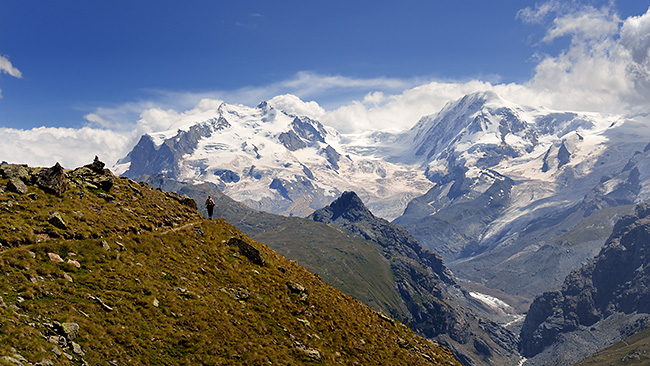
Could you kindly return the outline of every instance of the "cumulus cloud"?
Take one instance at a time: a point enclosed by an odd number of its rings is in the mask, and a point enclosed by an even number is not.
[[[603,6],[582,5],[577,1],[551,0],[521,10],[517,16],[521,21],[543,26],[545,30],[533,47],[543,49],[563,38],[569,40],[567,48],[546,54],[539,51],[532,78],[526,83],[496,84],[479,80],[457,82],[426,79],[370,78],[355,78],[338,75],[324,75],[311,72],[300,72],[288,79],[266,85],[245,87],[235,90],[215,90],[203,92],[184,92],[151,90],[151,99],[96,109],[85,116],[89,126],[80,130],[40,128],[27,131],[0,129],[4,142],[0,147],[0,159],[40,165],[52,165],[57,159],[65,166],[75,166],[86,163],[98,151],[103,151],[100,157],[110,164],[127,154],[141,134],[174,129],[196,116],[202,116],[216,110],[222,102],[254,106],[265,100],[275,107],[297,115],[307,115],[344,133],[354,133],[377,129],[386,130],[401,130],[411,127],[423,116],[438,112],[445,104],[475,91],[493,90],[507,99],[520,104],[562,110],[586,111],[619,114],[647,114],[650,109],[650,9],[644,14],[623,19],[615,12],[613,2]],[[5,57],[0,56],[0,71],[16,77],[21,75]]]
[[[403,130],[412,126],[422,117],[437,112],[448,102],[459,98],[471,92],[482,90],[488,90],[494,88],[491,84],[479,81],[471,81],[463,83],[432,82],[408,89],[398,94],[387,95],[383,92],[376,91],[366,94],[362,101],[355,101],[328,112],[322,117],[322,123],[331,126],[343,133],[356,133],[375,129],[396,131]]]
[[[591,7],[582,7],[571,10],[550,5],[539,13],[556,13],[543,40],[549,43],[558,37],[567,36],[571,37],[570,46],[556,55],[547,55],[541,58],[535,69],[535,76],[525,86],[537,94],[535,98],[551,108],[581,110],[618,114],[641,113],[647,111],[650,100],[650,70],[648,62],[648,53],[650,49],[650,9],[643,15],[621,20],[609,5],[598,9]],[[527,16],[536,19],[534,10],[528,9]]]
[[[86,114],[85,118],[92,127],[126,131],[134,129],[146,132],[156,131],[151,128],[161,123],[154,118],[156,113],[178,111],[187,111],[178,113],[187,113],[196,107],[209,101],[217,106],[223,102],[253,106],[263,101],[273,101],[272,105],[289,113],[305,115],[315,118],[321,117],[326,109],[333,109],[346,104],[358,97],[361,98],[371,91],[381,92],[374,97],[384,94],[392,95],[424,83],[423,79],[373,78],[355,78],[336,75],[323,75],[311,72],[298,72],[293,77],[266,85],[245,87],[234,90],[217,90],[201,92],[184,92],[160,90],[149,90],[151,98],[147,100],[113,106],[97,108],[91,113]],[[303,102],[303,100],[318,100],[319,102]]]
[[[284,94],[273,98],[268,101],[269,105],[277,109],[287,113],[300,116],[304,115],[314,119],[320,119],[326,112],[317,102],[313,101],[306,102],[294,95],[288,94]]]
[[[0,158],[10,163],[22,163],[37,166],[51,166],[58,162],[66,168],[74,168],[91,162],[96,154],[104,161],[112,163],[123,156],[124,151],[128,149],[133,137],[108,130],[95,129],[87,127],[79,129],[65,128],[51,128],[42,127],[29,130],[23,130],[4,128],[0,128],[0,135],[4,139],[0,147]]]

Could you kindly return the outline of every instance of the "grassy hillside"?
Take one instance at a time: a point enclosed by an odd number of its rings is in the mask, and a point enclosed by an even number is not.
[[[365,207],[361,208],[368,221],[357,230],[304,218],[279,216],[254,210],[234,201],[209,184],[188,185],[158,175],[148,177],[147,182],[166,191],[174,191],[191,196],[201,204],[208,195],[212,195],[216,202],[215,215],[221,216],[248,235],[266,244],[279,253],[296,261],[321,277],[327,283],[354,297],[363,303],[390,315],[423,334],[451,348],[458,360],[467,365],[517,365],[519,361],[517,338],[514,334],[485,319],[480,318],[469,309],[471,299],[451,280],[440,259],[435,254],[415,253],[422,249],[403,229],[391,228],[388,222],[376,223],[377,219]],[[463,297],[465,306],[460,304],[457,297]],[[451,288],[453,295],[445,291],[442,287]],[[368,236],[379,240],[367,240]]]
[[[163,193],[127,179],[117,178],[96,165],[70,171],[2,165],[0,169],[0,292],[0,364],[75,364],[218,365],[235,364],[250,365],[279,364],[283,365],[322,364],[458,365],[447,350],[433,342],[418,337],[406,327],[374,311],[325,283],[302,267],[249,238],[222,220],[210,221],[202,218],[189,201],[178,195]]]
[[[646,365],[650,364],[650,329],[647,329],[639,333],[613,345],[575,364],[575,366],[594,366],[617,365]]]
[[[409,319],[408,312],[395,286],[390,264],[382,255],[381,247],[375,243],[356,237],[345,230],[297,217],[288,217],[257,211],[231,199],[209,184],[188,185],[158,176],[152,176],[146,181],[166,191],[176,191],[190,196],[201,204],[211,194],[216,203],[215,216],[220,216],[252,238],[268,245],[274,250],[284,256],[295,260],[310,271],[319,275],[327,283],[354,297],[363,303],[405,322]],[[200,205],[199,209],[207,216],[204,206]]]

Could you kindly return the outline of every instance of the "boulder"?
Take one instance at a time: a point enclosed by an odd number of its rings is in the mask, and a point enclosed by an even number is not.
[[[63,262],[63,260],[58,254],[49,252],[51,253],[48,253],[48,257],[49,257],[51,261],[58,262]]]
[[[80,326],[76,323],[70,322],[63,322],[65,323],[61,323],[61,330],[64,336],[70,341],[74,340],[78,334]]]
[[[71,346],[73,353],[80,356],[84,356],[85,354],[82,349],[80,345],[75,342],[71,342]]]
[[[68,187],[68,180],[65,173],[64,168],[57,162],[53,167],[42,170],[38,175],[37,180],[37,185],[42,189],[47,192],[52,193],[60,197],[61,197]]]
[[[16,193],[23,194],[27,193],[27,187],[25,183],[21,180],[17,178],[10,178],[8,183],[7,184],[7,190],[10,192],[14,192]]]
[[[95,157],[92,163],[90,164],[85,165],[84,167],[88,168],[94,172],[99,174],[103,174],[104,172],[105,163],[99,160],[98,156],[95,156]]]
[[[28,180],[30,174],[27,165],[22,165],[8,164],[0,166],[0,176],[10,179],[15,178],[23,180]]]
[[[67,229],[67,225],[58,211],[53,211],[50,215],[47,220],[50,224],[58,228],[63,230]]]
[[[265,259],[261,252],[250,244],[236,237],[231,237],[227,244],[230,246],[234,246],[238,247],[240,253],[250,260],[253,263],[261,266],[265,265]]]
[[[75,266],[76,268],[80,268],[81,267],[80,263],[76,260],[70,259],[68,258],[66,262],[68,264]]]
[[[70,175],[71,180],[80,187],[92,189],[100,189],[108,192],[113,187],[116,177],[107,169],[100,168],[105,164],[97,160],[92,163],[76,169],[71,172]]]

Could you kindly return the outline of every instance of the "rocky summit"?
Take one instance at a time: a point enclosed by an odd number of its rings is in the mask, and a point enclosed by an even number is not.
[[[433,339],[437,340],[451,348],[458,359],[466,365],[515,365],[519,364],[518,341],[516,335],[495,323],[476,315],[469,307],[477,303],[459,284],[438,254],[424,248],[404,229],[373,215],[354,192],[344,192],[341,196],[325,208],[316,211],[308,217],[315,221],[342,228],[352,235],[358,236],[379,245],[383,258],[388,262],[395,287],[400,297],[402,308],[391,309],[391,313],[403,318],[412,328]]]
[[[51,168],[35,168],[19,165],[0,165],[0,364],[19,365],[142,365],[163,364],[186,365],[255,365],[354,364],[377,365],[459,365],[448,349],[416,335],[404,325],[368,307],[328,285],[296,263],[288,260],[243,234],[222,219],[210,221],[200,215],[193,200],[177,194],[168,194],[125,178],[116,177],[97,160],[91,164],[70,171],[57,164]]]

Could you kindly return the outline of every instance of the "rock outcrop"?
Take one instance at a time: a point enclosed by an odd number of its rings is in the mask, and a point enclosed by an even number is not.
[[[440,341],[452,349],[461,362],[467,365],[498,364],[516,364],[518,360],[518,340],[514,334],[491,321],[480,319],[470,310],[455,300],[454,296],[469,298],[468,294],[461,289],[451,271],[447,268],[439,255],[422,247],[406,230],[372,214],[354,192],[345,192],[328,206],[313,213],[309,218],[315,221],[340,227],[354,235],[360,236],[367,240],[378,244],[382,249],[382,254],[390,264],[395,283],[402,300],[408,310],[405,319],[395,316],[426,336]]]
[[[560,290],[546,292],[534,300],[526,317],[521,333],[523,350],[526,357],[533,357],[550,349],[557,354],[558,344],[569,345],[576,342],[586,342],[583,348],[583,354],[573,355],[579,358],[565,361],[575,361],[599,349],[633,334],[650,325],[650,202],[637,205],[634,215],[627,216],[617,222],[612,234],[596,258],[581,268],[573,271],[565,280]],[[588,332],[588,337],[582,335]]]

